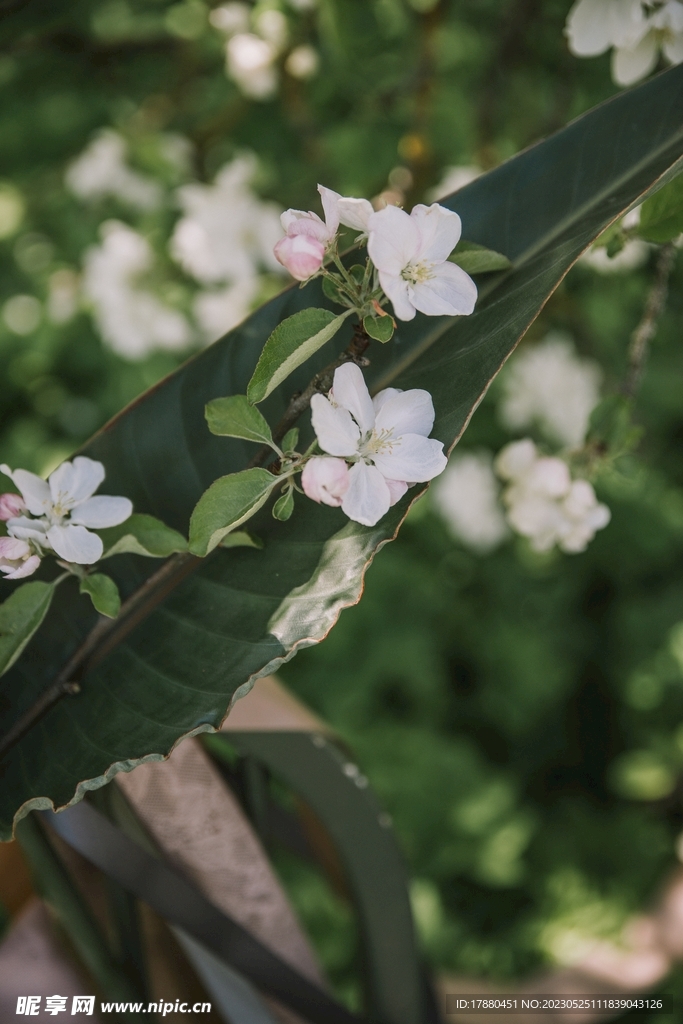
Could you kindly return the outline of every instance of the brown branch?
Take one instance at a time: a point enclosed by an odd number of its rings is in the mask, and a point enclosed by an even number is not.
[[[665,307],[668,293],[669,279],[674,265],[676,250],[674,243],[670,242],[662,247],[657,258],[654,280],[649,290],[642,318],[631,337],[628,354],[628,371],[621,390],[626,397],[633,398],[639,389],[649,353],[650,344],[656,333],[659,319]]]
[[[50,685],[0,740],[0,758],[8,751],[63,697],[80,693],[83,677],[93,668],[166,598],[169,593],[206,560],[184,552],[170,556],[123,604],[116,619],[101,618]],[[340,356],[313,377],[306,389],[292,398],[286,412],[272,433],[277,443],[308,408],[312,395],[330,389],[335,368],[349,361],[363,363],[363,354],[371,341],[360,324],[356,324],[350,345]],[[263,464],[273,450],[265,445],[249,463],[249,467]]]

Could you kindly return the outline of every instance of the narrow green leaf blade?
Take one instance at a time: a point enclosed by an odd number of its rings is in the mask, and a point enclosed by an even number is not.
[[[187,550],[187,542],[181,533],[173,529],[154,516],[134,512],[124,523],[117,526],[97,531],[104,542],[104,553],[102,557],[106,559],[118,554],[132,553],[148,557],[165,558],[175,553]]]
[[[121,601],[117,585],[108,575],[100,573],[95,573],[81,579],[79,590],[81,594],[87,594],[90,598],[95,609],[101,614],[107,617],[114,618],[120,613]]]
[[[263,468],[253,468],[222,477],[215,481],[202,496],[194,509],[190,522],[190,551],[202,558],[215,548],[225,536],[255,514],[264,503],[278,482],[277,478]]]
[[[56,584],[39,581],[32,581],[18,587],[0,606],[0,675],[4,674],[20,656],[32,637],[41,625],[50,606],[53,597]]]
[[[273,332],[268,339],[247,388],[247,395],[249,402],[256,404],[262,401],[298,367],[330,340],[339,330],[350,311],[339,315],[324,309],[313,308],[303,310],[287,318]]]
[[[681,173],[650,198],[642,205],[638,233],[644,240],[659,243],[666,243],[675,239],[683,232],[683,173]]]
[[[244,395],[236,395],[215,399],[207,404],[205,414],[209,429],[215,435],[239,438],[272,445],[272,435],[269,425],[262,415]]]

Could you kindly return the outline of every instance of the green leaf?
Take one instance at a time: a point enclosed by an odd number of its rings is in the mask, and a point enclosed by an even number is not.
[[[484,273],[509,269],[512,265],[511,261],[503,254],[472,242],[461,241],[448,259],[456,264],[469,274]]]
[[[159,599],[141,600],[132,629],[114,619],[109,643],[84,668],[80,693],[56,703],[3,757],[0,784],[0,826],[7,837],[15,817],[33,804],[62,806],[145,758],[163,758],[183,736],[219,727],[231,701],[244,694],[256,679],[328,634],[341,610],[359,601],[365,572],[377,551],[392,539],[421,488],[415,487],[372,529],[348,521],[340,510],[302,498],[288,522],[275,521],[266,507],[253,517],[253,529],[265,542],[264,550],[220,549],[170,582]],[[375,347],[366,376],[371,389],[424,387],[432,394],[436,411],[434,435],[451,449],[498,371],[574,262],[609,225],[656,187],[683,154],[683,64],[621,94],[442,201],[462,216],[465,237],[511,258],[512,268],[481,282],[476,310],[470,317],[417,317],[400,325],[392,342]],[[81,451],[105,464],[109,493],[128,495],[137,508],[184,532],[198,499],[217,477],[245,470],[245,452],[207,431],[204,407],[216,394],[244,394],[265,341],[285,318],[323,302],[320,279],[286,290],[131,405]],[[0,731],[5,735],[38,700],[100,620],[73,588],[52,604],[36,644],[4,676]],[[303,388],[330,360],[330,351],[321,350],[268,397],[270,423],[283,415],[293,390]],[[107,564],[122,593],[135,593],[159,566],[142,559],[122,557]],[[11,586],[0,581],[2,596]]]
[[[181,533],[169,527],[160,520],[150,515],[135,513],[123,523],[117,526],[97,531],[104,542],[104,553],[102,558],[106,559],[118,554],[130,553],[155,558],[165,558],[174,553],[187,550],[187,542]]]
[[[261,402],[298,367],[312,356],[336,334],[351,311],[338,315],[324,309],[310,308],[294,314],[282,322],[268,338],[247,389],[248,400],[254,404]]]
[[[282,450],[286,453],[296,451],[300,433],[299,428],[291,428],[285,435],[282,440]]]
[[[322,289],[325,296],[332,301],[341,304],[346,304],[342,293],[332,277],[324,276],[322,282]]]
[[[393,319],[390,315],[384,316],[372,316],[370,315],[363,318],[363,326],[367,334],[375,340],[385,343],[391,340],[395,330]]]
[[[672,180],[642,205],[638,234],[647,241],[658,243],[666,243],[675,239],[683,232],[683,172]]]
[[[294,493],[293,488],[289,488],[275,503],[273,507],[272,514],[274,518],[280,521],[287,521],[291,516],[294,509]]]
[[[240,438],[274,446],[270,427],[262,415],[251,403],[246,396],[240,395],[215,399],[207,404],[205,414],[209,429],[215,435]]]
[[[255,514],[264,503],[279,479],[263,468],[253,468],[218,478],[200,498],[192,514],[190,522],[190,538],[189,549],[193,554],[204,557],[218,545],[225,536]]]
[[[246,547],[261,550],[264,548],[264,542],[258,537],[246,531],[234,531],[225,536],[220,543],[220,548],[229,548]]]
[[[116,584],[108,575],[100,573],[94,573],[83,578],[80,582],[79,590],[81,594],[88,594],[95,609],[101,614],[114,619],[120,612],[121,602],[118,588]]]
[[[0,606],[0,675],[4,674],[20,656],[28,643],[43,622],[51,603],[56,584],[39,581],[33,581],[19,586]]]

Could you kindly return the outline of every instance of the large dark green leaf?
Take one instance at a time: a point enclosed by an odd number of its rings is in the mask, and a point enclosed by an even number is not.
[[[417,490],[412,490],[374,529],[347,522],[340,511],[301,500],[289,522],[275,522],[266,506],[249,524],[266,547],[219,549],[203,563],[185,562],[185,575],[169,580],[165,600],[152,609],[140,606],[130,632],[89,665],[79,694],[62,699],[3,756],[0,792],[0,820],[7,835],[16,812],[34,806],[62,805],[144,758],[162,758],[182,736],[218,727],[231,700],[302,647],[325,637],[342,608],[358,601],[365,569],[380,546],[394,536]],[[437,416],[434,433],[450,447],[459,437],[490,382],[563,276],[588,245],[617,217],[668,176],[683,153],[683,65],[615,98],[457,193],[449,204],[462,215],[465,238],[508,256],[513,269],[482,280],[478,308],[470,318],[418,318],[400,326],[390,344],[376,346],[368,374],[371,386],[425,387],[433,393]],[[301,308],[326,305],[318,282],[283,293],[120,415],[84,449],[88,455],[105,462],[110,492],[130,495],[137,511],[159,516],[186,535],[190,514],[201,493],[218,477],[244,468],[255,450],[249,442],[212,436],[203,417],[206,402],[222,395],[244,393],[264,343],[278,323]],[[68,661],[97,621],[68,579],[38,636],[2,682],[2,729],[5,734],[18,723]],[[349,340],[349,324],[260,407],[271,424],[282,415],[288,399]],[[155,566],[148,560],[125,554],[107,564],[125,599],[147,579]]]

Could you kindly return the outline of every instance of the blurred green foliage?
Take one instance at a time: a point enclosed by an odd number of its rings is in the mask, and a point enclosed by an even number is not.
[[[415,507],[398,541],[383,551],[370,571],[362,606],[346,612],[325,644],[304,652],[282,672],[285,681],[347,738],[393,819],[414,881],[412,895],[423,947],[434,968],[508,978],[567,955],[567,935],[616,937],[626,917],[644,905],[675,861],[675,840],[681,828],[679,781],[683,760],[683,413],[681,408],[683,273],[680,261],[638,402],[637,419],[646,430],[639,449],[599,482],[600,497],[612,508],[613,521],[580,556],[535,555],[520,540],[481,558],[454,540],[426,498]],[[562,36],[569,0],[319,0],[315,6],[265,0],[251,13],[280,8],[288,20],[291,45],[311,44],[320,55],[320,72],[304,82],[283,71],[278,95],[264,103],[246,98],[224,72],[223,36],[208,23],[209,5],[197,0],[76,0],[57,7],[30,0],[0,19],[0,306],[17,294],[46,300],[50,275],[61,269],[77,270],[102,221],[113,216],[138,228],[156,248],[159,292],[180,310],[188,306],[189,282],[168,257],[166,242],[175,213],[171,205],[137,216],[111,198],[85,206],[64,187],[64,170],[101,127],[114,127],[129,141],[132,166],[173,188],[182,178],[159,154],[160,132],[180,133],[193,143],[190,177],[207,182],[226,161],[245,149],[258,155],[257,191],[284,206],[311,207],[318,180],[347,194],[371,196],[399,187],[407,204],[420,201],[450,166],[493,166],[613,93],[607,57],[584,62],[570,56]],[[44,472],[71,453],[95,429],[190,354],[161,352],[131,363],[104,346],[86,308],[63,324],[51,322],[40,306],[35,327],[19,334],[0,319],[0,451],[5,462]],[[581,352],[601,362],[609,392],[624,378],[628,338],[641,314],[652,266],[604,277],[581,265],[572,272],[532,330],[532,341],[554,327],[570,332]],[[339,985],[347,988],[353,945],[348,910],[299,864],[280,865],[298,905]],[[495,386],[468,428],[461,447],[498,449],[509,439],[495,416]]]

